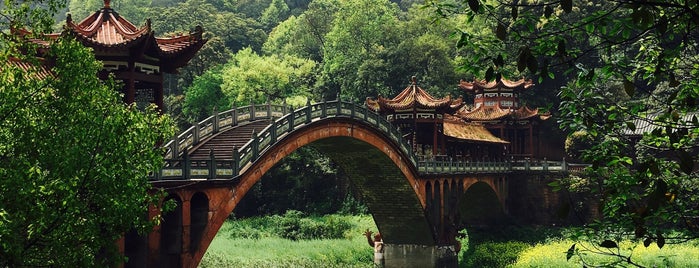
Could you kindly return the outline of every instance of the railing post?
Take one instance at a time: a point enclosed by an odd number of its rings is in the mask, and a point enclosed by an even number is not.
[[[255,116],[256,112],[255,111],[255,105],[254,100],[251,99],[250,104],[250,121],[254,121],[255,120]]]
[[[234,105],[234,107],[232,107],[232,112],[231,110],[232,116],[232,121],[231,126],[236,126],[238,124],[237,113],[237,109]]]
[[[270,128],[270,134],[271,144],[275,143],[277,139],[277,132],[276,127],[277,129],[276,121],[273,120],[271,125]]]
[[[257,134],[257,133],[253,128],[252,135],[252,142],[251,146],[252,152],[252,161],[256,160],[258,158],[259,150],[258,152],[259,140]]]
[[[273,118],[272,115],[271,104],[269,96],[267,96],[267,101],[266,105],[267,111],[267,118],[271,119]]]
[[[213,111],[214,116],[213,121],[213,133],[218,133],[219,131],[219,114],[217,111],[217,109],[215,105]]]
[[[232,155],[232,173],[234,177],[238,175],[239,171],[239,163],[240,159],[239,158],[239,154],[238,150],[236,146],[233,146]]]
[[[179,143],[178,136],[176,135],[174,135],[172,139],[171,150],[172,156],[171,154],[171,159],[175,159],[178,158],[179,152],[178,153],[179,147]]]
[[[367,114],[369,109],[365,107],[364,106],[363,113],[363,119],[366,121],[368,121],[368,116]]]
[[[288,118],[289,126],[287,132],[287,133],[292,132],[294,128],[294,124],[295,118],[294,119],[295,113],[293,108],[290,108],[290,116]]]
[[[341,106],[342,105],[341,98],[339,92],[338,93],[336,99],[337,103],[336,104],[336,116],[338,116],[340,115],[342,111]]]
[[[354,102],[351,102],[350,105],[351,108],[350,117],[353,118],[355,117],[355,113],[356,105]]]
[[[310,99],[307,99],[306,110],[306,119],[305,123],[307,124],[311,122],[311,117],[312,109],[310,101]]]
[[[528,171],[530,170],[530,163],[531,159],[527,158],[525,160],[525,170]]]
[[[194,125],[193,140],[193,145],[199,143],[200,129],[199,123],[197,123]]]
[[[210,148],[209,151],[209,174],[208,178],[211,180],[215,179],[217,174],[216,173],[217,168],[216,167],[216,162],[213,148]]]
[[[183,169],[183,175],[185,180],[189,180],[190,178],[190,176],[191,162],[189,158],[188,152],[189,151],[185,150],[183,152],[183,157],[184,161],[182,169]]]
[[[543,169],[544,171],[548,171],[548,163],[546,157],[544,157],[543,162],[544,160],[543,165]]]
[[[321,118],[325,118],[327,115],[327,102],[324,98],[321,104]]]
[[[285,99],[283,99],[282,108],[282,114],[286,114],[287,112],[287,104]]]
[[[561,167],[563,172],[565,173],[568,172],[568,168],[567,163],[565,157],[563,157],[562,162],[562,167]]]

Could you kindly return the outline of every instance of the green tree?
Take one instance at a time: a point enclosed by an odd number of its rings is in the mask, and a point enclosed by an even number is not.
[[[237,52],[231,62],[224,67],[223,74],[223,83],[221,87],[224,94],[229,98],[230,102],[238,106],[248,105],[252,100],[256,103],[263,103],[268,99],[274,101],[279,101],[283,100],[290,101],[299,99],[293,97],[303,97],[303,101],[289,104],[296,106],[305,104],[305,99],[310,97],[310,90],[307,85],[312,85],[313,72],[316,62],[291,56],[260,56],[248,48]]]
[[[262,23],[266,25],[268,29],[271,29],[282,21],[286,19],[290,10],[284,0],[273,0],[270,4],[264,11],[260,19]]]
[[[471,0],[463,8],[468,16],[485,20],[502,47],[517,47],[516,54],[499,54],[498,44],[492,52],[482,51],[474,57],[488,63],[489,78],[496,79],[502,68],[512,62],[520,72],[527,70],[542,77],[550,77],[552,68],[565,68],[571,75],[572,81],[560,90],[562,127],[569,131],[585,131],[593,142],[589,150],[583,150],[582,158],[592,164],[585,174],[601,205],[601,219],[589,225],[591,232],[578,234],[599,239],[601,248],[617,249],[617,240],[626,237],[644,241],[645,246],[655,242],[660,248],[666,243],[699,238],[699,175],[696,167],[699,144],[699,125],[697,103],[699,99],[699,59],[696,53],[696,38],[699,33],[699,4],[695,1],[571,1],[485,1]],[[604,251],[619,258],[617,262],[635,265],[633,257]],[[443,14],[453,14],[449,6],[430,1]],[[576,253],[575,247],[571,247],[568,257]]]
[[[390,49],[398,43],[396,28],[399,10],[397,6],[386,0],[377,1],[363,0],[340,1],[340,6],[337,12],[342,16],[335,16],[332,27],[325,38],[323,68],[322,75],[319,79],[320,86],[325,91],[323,95],[327,98],[333,98],[337,93],[341,93],[343,99],[358,101],[370,96],[387,95],[391,91],[384,82],[390,79],[388,71],[391,67],[387,60]]]
[[[197,122],[213,114],[213,110],[220,111],[227,110],[231,106],[220,88],[223,82],[222,73],[222,66],[216,68],[210,69],[200,76],[196,78],[191,86],[185,90],[185,98],[182,110],[183,113],[189,122]]]
[[[21,267],[36,266],[75,267],[112,266],[124,260],[117,251],[115,242],[126,232],[133,229],[146,230],[154,222],[146,217],[149,205],[154,203],[159,196],[149,194],[151,188],[146,175],[162,165],[162,150],[155,149],[158,142],[174,134],[169,119],[160,115],[154,109],[144,112],[123,104],[117,85],[112,81],[102,82],[96,76],[101,67],[89,50],[74,40],[61,38],[42,51],[45,62],[33,55],[34,47],[13,35],[2,34],[0,38],[0,164],[0,267]],[[53,1],[36,2],[6,2],[2,10],[1,28],[6,28],[10,22],[17,28],[23,28],[38,33],[51,31],[51,15],[61,9],[61,3]],[[51,62],[50,69],[40,67],[46,62]]]

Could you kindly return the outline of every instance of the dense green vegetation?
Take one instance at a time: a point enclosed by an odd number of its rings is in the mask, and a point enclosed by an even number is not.
[[[148,173],[162,165],[162,151],[154,148],[155,144],[174,134],[173,124],[166,116],[162,116],[154,109],[143,111],[124,104],[115,81],[100,81],[96,74],[102,67],[90,50],[74,40],[62,38],[50,45],[45,52],[51,60],[50,71],[42,66],[32,47],[15,36],[1,32],[0,37],[0,267],[103,267],[114,266],[123,260],[115,242],[126,232],[133,229],[144,231],[153,226],[152,220],[146,217],[149,206],[157,202],[159,195],[153,193],[147,178]],[[61,3],[54,1],[28,1],[18,2],[8,1],[0,11],[0,29],[8,29],[10,21],[14,27],[24,27],[35,32],[46,30],[51,24],[50,9],[59,7]],[[28,64],[21,68],[19,62]]]
[[[373,251],[362,234],[365,229],[376,230],[371,217],[366,215],[362,216],[329,215],[321,217],[310,217],[297,211],[291,211],[282,216],[255,217],[243,219],[231,219],[225,223],[213,241],[199,267],[373,267]],[[618,259],[613,256],[593,254],[596,244],[588,243],[579,244],[584,250],[585,262],[576,256],[567,261],[565,252],[573,241],[561,238],[561,234],[573,230],[558,228],[514,228],[473,229],[468,232],[462,231],[466,235],[461,241],[463,248],[459,257],[460,267],[578,267],[595,263],[610,266],[614,266]],[[661,250],[657,246],[645,247],[639,242],[624,241],[620,246],[622,252],[632,255],[636,263],[649,267],[696,267],[699,263],[699,244],[668,245]],[[328,224],[339,227],[323,229]],[[344,234],[340,237],[335,236],[339,230]],[[297,239],[284,239],[285,236]],[[304,234],[296,237],[299,232]]]

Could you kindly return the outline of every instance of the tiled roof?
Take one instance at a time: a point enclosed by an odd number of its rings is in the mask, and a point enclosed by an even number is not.
[[[477,80],[469,82],[461,80],[459,84],[459,88],[468,91],[474,91],[486,89],[506,88],[507,89],[526,89],[534,85],[532,80],[525,79],[523,78],[517,81],[511,81],[503,78],[498,81],[491,81],[489,82],[485,80]]]
[[[471,110],[467,109],[461,109],[455,114],[459,117],[467,121],[490,121],[506,119],[517,120],[533,119],[546,120],[551,117],[550,113],[539,114],[539,109],[529,109],[528,107],[524,106],[517,109],[502,108],[498,106],[487,107],[483,105]]]
[[[192,33],[169,38],[159,38],[154,36],[150,20],[147,20],[144,26],[138,27],[120,15],[109,6],[109,1],[105,1],[105,6],[91,15],[76,24],[68,14],[64,33],[71,34],[86,45],[95,48],[109,49],[116,48],[129,48],[140,45],[148,49],[154,56],[168,58],[185,57],[177,62],[181,65],[194,55],[186,52],[196,52],[208,41],[202,38],[203,29],[198,26]],[[46,34],[43,39],[29,39],[33,42],[45,47],[49,45],[50,41],[59,37],[62,33]],[[28,33],[23,30],[17,30],[16,32],[23,35]]]
[[[32,73],[32,75],[41,80],[51,77],[55,77],[53,73],[46,65],[42,64],[38,65],[34,64],[15,58],[11,58],[8,60],[8,64],[17,68],[23,71]]]
[[[436,99],[416,84],[415,77],[413,77],[411,84],[395,97],[391,99],[384,98],[379,96],[377,100],[367,98],[366,103],[368,108],[375,111],[386,112],[400,110],[406,110],[415,108],[436,110],[441,109],[455,111],[463,106],[463,101],[460,96],[458,99],[452,100],[450,96],[440,99]]]
[[[451,137],[467,141],[489,143],[504,144],[508,144],[509,142],[501,139],[493,135],[493,134],[480,124],[476,123],[466,123],[452,116],[446,115],[443,125],[444,134]]]

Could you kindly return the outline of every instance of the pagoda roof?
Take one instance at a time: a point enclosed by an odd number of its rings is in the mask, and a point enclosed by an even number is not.
[[[379,96],[377,100],[369,98],[366,99],[366,104],[369,109],[379,112],[390,112],[410,110],[415,109],[438,110],[446,112],[454,112],[464,105],[462,97],[453,100],[449,94],[447,97],[439,99],[435,98],[418,86],[417,86],[415,77],[412,77],[411,84],[395,97],[393,99],[389,99]]]
[[[474,109],[461,109],[455,114],[459,117],[467,121],[484,121],[507,120],[548,120],[551,116],[549,112],[540,114],[538,108],[533,109],[523,106],[517,109],[505,108],[504,109],[499,106],[488,107],[481,105]]]
[[[445,119],[443,125],[444,134],[457,139],[472,142],[502,144],[508,144],[510,143],[495,136],[482,125],[478,123],[466,122],[456,117],[449,115],[444,115]]]
[[[517,81],[513,81],[503,78],[494,81],[480,80],[476,80],[469,82],[461,80],[458,87],[466,91],[477,92],[475,91],[501,88],[521,90],[530,88],[534,85],[532,80],[523,78]]]
[[[43,80],[47,78],[54,77],[54,74],[47,65],[43,59],[39,59],[38,64],[35,64],[13,57],[8,59],[7,64],[23,71],[26,73],[31,72],[34,77],[40,79],[38,80]]]
[[[104,7],[81,21],[76,23],[69,14],[67,18],[63,33],[56,33],[44,35],[45,40],[37,39],[29,39],[33,42],[43,46],[48,46],[49,42],[56,39],[63,34],[70,34],[85,45],[93,48],[97,51],[128,49],[138,47],[145,53],[151,56],[162,59],[177,59],[168,63],[166,71],[173,71],[177,68],[184,66],[208,40],[202,38],[203,30],[199,25],[191,33],[169,38],[156,37],[149,18],[143,27],[138,27],[120,15],[110,7],[110,0],[104,0]]]

